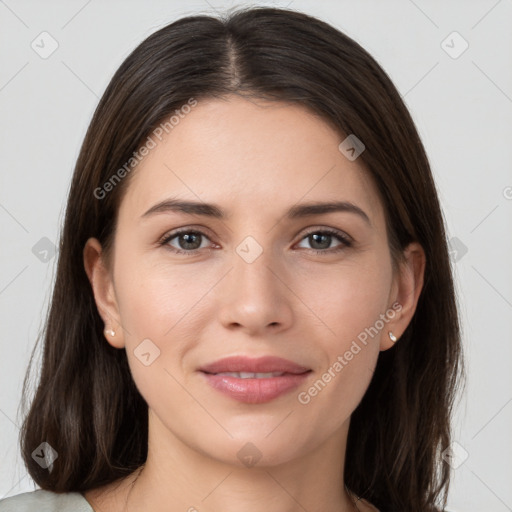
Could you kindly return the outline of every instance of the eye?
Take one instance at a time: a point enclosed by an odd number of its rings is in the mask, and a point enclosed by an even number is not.
[[[194,254],[201,249],[207,247],[211,247],[211,244],[202,245],[202,242],[209,239],[203,232],[189,229],[186,229],[163,236],[165,237],[158,243],[163,246],[169,246],[171,250],[179,254]]]
[[[165,235],[158,244],[167,247],[174,252],[178,254],[194,255],[200,250],[206,248],[211,248],[211,242],[206,234],[197,230],[187,229],[183,229]],[[343,233],[336,230],[323,228],[321,229],[312,230],[303,237],[300,243],[307,242],[311,245],[310,250],[318,254],[330,254],[335,253],[352,246],[352,239]],[[338,241],[338,245],[332,247],[333,241]],[[210,244],[202,244],[209,240]],[[301,248],[309,249],[306,246]]]
[[[323,228],[311,231],[302,238],[301,242],[306,241],[311,245],[311,249],[316,253],[334,253],[343,250],[343,249],[352,245],[351,239],[346,235],[336,230]],[[340,243],[337,246],[331,247],[331,243],[336,240]]]

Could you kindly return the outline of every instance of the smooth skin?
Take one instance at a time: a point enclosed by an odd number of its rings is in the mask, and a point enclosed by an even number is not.
[[[370,382],[380,352],[393,346],[388,330],[399,339],[412,318],[423,283],[425,256],[420,244],[412,243],[404,252],[406,261],[396,273],[392,267],[383,207],[377,191],[360,158],[350,162],[337,148],[343,139],[331,126],[301,106],[232,96],[221,99],[202,100],[144,159],[135,170],[120,206],[111,267],[106,266],[99,241],[91,237],[84,248],[84,263],[101,317],[116,336],[105,334],[106,342],[119,349],[125,349],[135,383],[149,406],[149,442],[147,464],[125,479],[84,494],[96,511],[172,511],[225,512],[298,511],[347,512],[357,510],[341,483],[350,416],[362,398]],[[208,386],[198,367],[231,355],[261,356],[272,355],[289,359],[312,370],[304,386],[264,404],[243,404]],[[366,328],[371,326],[397,302],[401,308],[307,405],[299,402],[298,393],[309,389]],[[151,207],[169,198],[215,204],[226,213],[224,219],[164,209],[144,216]],[[352,211],[337,211],[288,219],[288,208],[308,203],[346,201],[360,208],[368,218]],[[147,338],[161,353],[148,367],[133,352]],[[246,467],[236,454],[249,442],[262,454],[255,466]],[[263,250],[250,264],[237,249],[248,236],[254,240],[248,251]],[[350,246],[334,235],[320,236],[324,229],[332,229],[351,241]],[[203,233],[185,235],[168,238],[180,227]],[[367,502],[358,501],[359,511],[377,510]]]

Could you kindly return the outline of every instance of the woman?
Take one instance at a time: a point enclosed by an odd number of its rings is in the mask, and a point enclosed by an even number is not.
[[[39,385],[23,425],[21,443],[28,472],[42,489],[2,501],[0,510],[36,510],[45,502],[48,510],[119,511],[150,510],[409,511],[435,511],[445,507],[450,471],[440,455],[450,446],[450,415],[461,366],[459,325],[442,216],[428,160],[412,120],[394,85],[373,58],[354,41],[319,19],[285,9],[255,8],[239,10],[223,20],[201,15],[183,18],[150,35],[123,63],[111,81],[96,110],[77,160],[62,235],[56,282],[45,333],[43,366]]]

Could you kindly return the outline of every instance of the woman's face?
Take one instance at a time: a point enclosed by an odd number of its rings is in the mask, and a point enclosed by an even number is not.
[[[106,336],[112,345],[125,348],[135,383],[149,406],[153,431],[218,460],[245,465],[244,455],[261,457],[259,464],[275,464],[297,458],[331,439],[345,435],[350,416],[368,387],[380,351],[393,345],[387,331],[401,335],[413,311],[404,303],[417,294],[392,271],[382,203],[359,158],[351,161],[338,148],[343,139],[326,123],[300,107],[232,97],[199,102],[141,162],[132,177],[120,206],[111,270],[95,280],[96,301],[107,326],[116,329],[116,336]],[[286,372],[282,376],[218,375],[218,373],[253,370],[259,373]],[[323,203],[343,203],[339,208],[323,212],[302,207]],[[240,366],[225,364],[201,370],[225,357],[241,356]],[[266,365],[270,360],[253,361],[263,357],[282,358],[297,366]],[[194,203],[194,208],[172,207],[171,201]]]

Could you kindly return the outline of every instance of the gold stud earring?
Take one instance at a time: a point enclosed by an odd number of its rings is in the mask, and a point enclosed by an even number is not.
[[[397,340],[397,339],[395,335],[390,331],[388,333],[390,339],[394,344]]]

